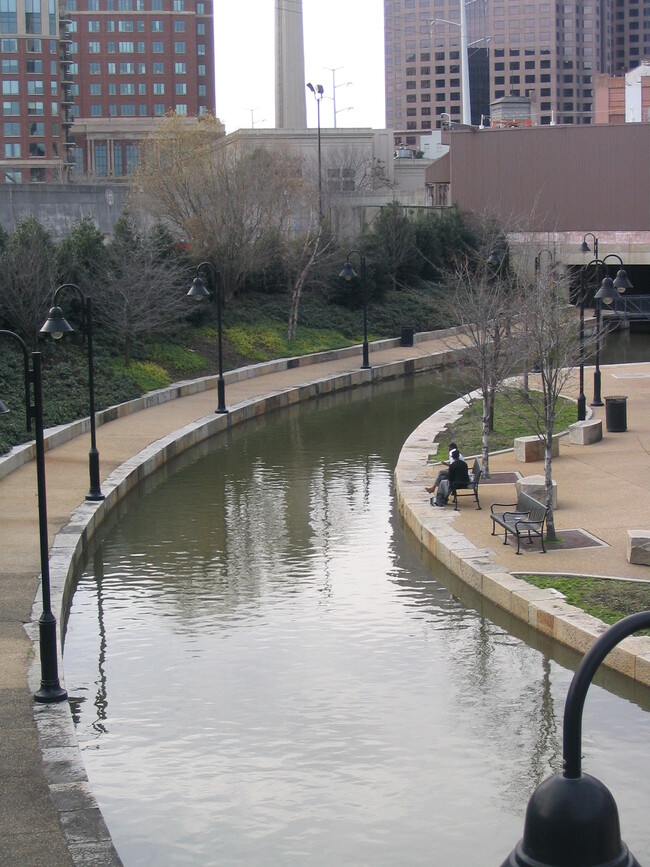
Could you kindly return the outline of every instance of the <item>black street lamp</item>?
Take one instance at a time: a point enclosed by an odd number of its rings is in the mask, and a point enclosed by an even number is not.
[[[56,620],[51,609],[46,493],[43,423],[41,362],[41,352],[31,352],[32,367],[30,371],[27,346],[20,336],[9,330],[0,330],[0,334],[9,337],[19,343],[23,354],[25,364],[27,429],[31,430],[30,421],[34,417],[36,454],[41,577],[43,611],[39,620],[39,643],[41,667],[41,687],[33,696],[38,703],[53,703],[67,700],[67,691],[61,687],[58,675],[56,629]],[[30,383],[33,384],[34,402],[32,406],[31,400]],[[2,403],[2,413],[8,412],[7,407]]]
[[[324,89],[322,85],[318,84],[314,87],[310,81],[306,86],[312,92],[317,103],[317,118],[318,140],[318,179],[319,201],[319,217],[322,223],[323,216],[322,199],[322,171],[321,148],[321,132],[320,105],[324,95]]]
[[[216,295],[217,309],[218,339],[218,402],[217,413],[228,413],[225,402],[225,384],[223,374],[222,335],[222,284],[221,275],[212,262],[204,261],[199,264],[196,269],[196,275],[186,296],[200,299],[210,298],[212,295]],[[207,287],[200,276],[200,271],[203,268],[207,269],[213,282],[213,292]]]
[[[88,376],[91,446],[89,453],[89,470],[90,488],[84,499],[91,501],[100,501],[104,499],[100,484],[100,477],[99,454],[96,443],[95,397],[94,388],[93,335],[92,303],[90,297],[84,295],[80,288],[76,284],[66,283],[59,286],[54,293],[52,306],[45,322],[39,332],[49,334],[56,340],[73,330],[63,315],[61,307],[57,305],[59,294],[66,289],[72,289],[77,293],[81,301],[82,309],[82,337],[86,331],[88,350]]]
[[[596,362],[594,374],[594,396],[591,406],[598,407],[603,406],[601,395],[601,382],[600,359],[602,303],[611,305],[621,292],[632,287],[623,266],[623,259],[617,254],[612,253],[601,259],[593,259],[584,267],[581,276],[580,330],[581,352],[581,393],[584,398],[583,384],[584,352],[584,308],[586,292],[584,285],[583,275],[589,267],[595,264],[598,268],[602,267],[605,275],[599,289],[594,297],[596,303]],[[620,266],[614,281],[607,274],[607,261],[611,258],[618,259]],[[583,411],[583,417],[578,419],[583,420],[585,416]],[[580,412],[580,401],[578,407]]]
[[[588,232],[583,236],[583,241],[581,245],[581,253],[587,253],[591,252],[590,248],[587,242],[587,238],[590,237],[593,239],[594,254],[594,258],[598,260],[598,253],[599,243],[598,239],[593,232]]]
[[[542,254],[547,253],[549,256],[549,262],[551,269],[555,263],[555,258],[553,253],[549,248],[544,248],[538,252],[534,260],[534,266],[535,276],[539,275],[541,268],[541,262]]]
[[[549,778],[540,784],[531,797],[527,807],[523,837],[501,867],[620,867],[641,867],[621,838],[618,811],[613,795],[602,782],[589,775],[583,775],[581,769],[581,747],[582,715],[587,691],[599,666],[613,648],[625,638],[640,630],[650,626],[650,610],[625,617],[601,635],[583,658],[572,680],[566,699],[563,728],[563,773]]]
[[[363,292],[363,352],[362,369],[370,369],[367,333],[367,297],[366,274],[366,260],[365,256],[356,250],[348,252],[345,265],[338,276],[349,282],[357,277],[350,260],[350,256],[355,254],[359,257],[360,263],[360,276]]]

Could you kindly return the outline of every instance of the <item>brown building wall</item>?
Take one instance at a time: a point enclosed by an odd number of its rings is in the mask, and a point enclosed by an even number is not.
[[[447,134],[450,147],[449,177],[451,202],[463,210],[492,213],[512,231],[551,232],[578,231],[649,231],[650,225],[650,124],[544,127],[525,129],[451,131]],[[435,163],[427,174],[427,184],[445,183]]]

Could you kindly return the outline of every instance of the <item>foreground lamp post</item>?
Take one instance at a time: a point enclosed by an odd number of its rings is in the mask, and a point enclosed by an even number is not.
[[[82,309],[82,337],[85,330],[87,335],[88,355],[88,377],[91,445],[89,453],[89,470],[90,488],[84,499],[91,501],[100,501],[104,498],[100,485],[100,477],[99,454],[96,443],[95,397],[94,390],[93,333],[92,304],[90,297],[84,295],[80,288],[76,284],[66,283],[59,286],[54,293],[52,306],[45,322],[39,332],[49,334],[56,340],[60,339],[64,334],[74,330],[64,317],[62,309],[58,304],[59,295],[63,290],[72,289],[77,293],[81,301]]]
[[[64,701],[67,697],[67,691],[61,687],[58,674],[56,631],[56,620],[51,609],[49,563],[49,550],[47,524],[46,490],[43,427],[41,352],[31,352],[32,369],[29,368],[29,358],[27,346],[20,336],[11,331],[0,330],[0,335],[9,337],[20,345],[24,357],[26,388],[26,407],[27,429],[31,430],[30,419],[35,418],[35,433],[40,552],[42,598],[43,611],[39,620],[39,642],[41,669],[41,687],[33,696],[38,703],[52,703]],[[30,383],[33,384],[34,404],[31,403]],[[9,411],[4,403],[0,408],[2,414]]]
[[[527,807],[523,838],[500,867],[628,867],[641,867],[621,838],[618,810],[611,792],[598,779],[581,773],[581,745],[582,715],[587,691],[598,668],[610,651],[625,638],[640,630],[650,626],[650,610],[623,618],[599,637],[580,663],[568,691],[565,707],[563,730],[563,773],[549,778],[540,784],[531,797]]]
[[[321,132],[320,105],[324,95],[324,89],[322,85],[318,84],[315,86],[309,81],[306,86],[312,93],[317,103],[317,119],[318,141],[318,179],[319,201],[319,215],[321,222],[323,218],[322,197],[322,170],[321,147]]]
[[[363,293],[363,344],[362,369],[370,369],[367,333],[367,298],[366,275],[366,257],[357,250],[353,250],[348,253],[345,264],[339,276],[348,282],[358,277],[350,261],[350,256],[357,255],[360,261],[360,276]]]
[[[222,335],[222,286],[221,275],[212,262],[204,261],[199,264],[196,269],[196,275],[186,296],[200,299],[210,298],[212,294],[216,295],[217,309],[218,339],[218,402],[217,413],[228,413],[225,402],[225,384],[223,374]],[[212,280],[214,288],[213,293],[207,288],[200,275],[201,269],[207,269]]]

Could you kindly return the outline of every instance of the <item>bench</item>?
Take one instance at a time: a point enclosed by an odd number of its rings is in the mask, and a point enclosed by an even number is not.
[[[593,419],[587,420],[579,421],[569,426],[569,443],[579,445],[589,445],[602,440],[602,419]]]
[[[478,459],[475,459],[470,475],[470,483],[467,487],[461,488],[456,488],[453,484],[450,492],[453,497],[454,507],[458,511],[458,496],[474,496],[477,504],[477,509],[481,509],[478,496],[478,490],[482,471]]]
[[[537,436],[526,436],[514,438],[514,454],[515,460],[523,462],[535,462],[544,460],[545,445],[544,440]],[[554,435],[552,439],[552,457],[559,457],[559,435]]]
[[[524,493],[520,493],[516,504],[500,504],[496,503],[491,506],[492,535],[496,535],[495,528],[497,524],[505,529],[505,544],[507,544],[509,532],[517,537],[517,554],[520,554],[520,543],[522,535],[528,535],[528,540],[532,545],[532,536],[540,537],[542,549],[542,553],[546,553],[544,545],[544,526],[547,520],[548,508],[537,500]]]

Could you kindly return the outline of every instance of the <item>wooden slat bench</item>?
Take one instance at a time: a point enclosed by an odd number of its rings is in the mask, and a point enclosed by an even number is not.
[[[544,529],[548,512],[548,508],[537,500],[524,493],[520,493],[516,504],[495,504],[491,505],[492,535],[497,535],[495,529],[497,524],[505,529],[504,544],[507,544],[509,532],[517,537],[517,554],[520,554],[520,543],[522,535],[527,535],[530,544],[534,535],[540,537],[542,549],[542,553],[546,553],[544,545]]]

